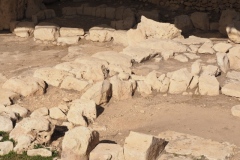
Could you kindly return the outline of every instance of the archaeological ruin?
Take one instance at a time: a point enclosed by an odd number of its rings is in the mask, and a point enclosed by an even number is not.
[[[81,0],[0,0],[0,160],[22,159],[35,160],[184,160],[240,160],[240,5],[240,1],[234,0]]]

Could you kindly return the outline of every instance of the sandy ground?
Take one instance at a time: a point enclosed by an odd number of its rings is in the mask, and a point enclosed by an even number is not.
[[[240,103],[238,99],[221,95],[212,97],[208,96],[200,96],[166,95],[155,93],[152,95],[144,98],[136,94],[131,100],[119,101],[112,100],[107,104],[99,107],[99,116],[94,124],[101,127],[106,127],[106,131],[99,131],[101,136],[101,141],[110,141],[123,144],[125,138],[129,133],[129,131],[137,131],[149,134],[158,135],[161,131],[171,130],[179,132],[186,133],[222,142],[226,141],[234,144],[240,147],[240,119],[232,116],[230,111],[231,107]],[[62,58],[67,55],[67,51],[68,47],[56,46],[44,44],[38,44],[34,42],[32,38],[24,39],[18,38],[11,34],[0,34],[0,73],[2,73],[8,78],[22,74],[27,75],[32,75],[37,68],[52,66],[62,62]],[[23,98],[17,102],[31,111],[41,107],[47,107],[49,108],[57,106],[64,98],[73,99],[80,98],[80,93],[73,91],[61,90],[57,88],[49,86],[45,95],[39,96]],[[150,61],[140,65],[147,65],[147,67],[139,69],[139,64],[134,67],[135,71],[146,75],[149,72],[149,66],[158,66],[158,70],[164,73],[185,67],[189,68],[192,61],[185,63],[178,62],[175,60],[164,61],[158,62]],[[79,45],[90,44],[93,46],[85,49],[87,50],[83,51],[90,55],[99,51],[110,50],[121,51],[124,47],[115,45],[111,42],[107,43],[95,43],[82,40]],[[206,55],[201,59],[210,59],[215,56]],[[83,17],[84,21],[92,20],[93,21],[91,17]],[[63,19],[61,18],[52,20],[56,22]],[[80,26],[82,22],[73,25]],[[69,19],[64,19],[63,24]],[[97,20],[93,22],[102,22]]]

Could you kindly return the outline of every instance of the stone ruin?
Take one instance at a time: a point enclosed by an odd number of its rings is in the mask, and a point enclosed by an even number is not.
[[[149,0],[150,3],[168,7],[172,9],[183,7],[187,9],[194,9],[198,11],[190,14],[179,15],[174,18],[174,24],[159,22],[161,18],[157,10],[146,11],[138,10],[125,6],[109,6],[105,4],[95,6],[85,3],[75,7],[67,6],[61,9],[61,17],[68,18],[82,16],[91,16],[97,18],[105,18],[109,20],[110,25],[105,24],[92,27],[87,31],[82,28],[65,27],[48,21],[58,17],[54,9],[47,9],[42,0],[17,0],[13,1],[1,0],[0,5],[0,17],[5,17],[0,20],[0,29],[8,29],[17,36],[23,38],[31,38],[37,43],[48,45],[68,46],[68,54],[62,58],[63,62],[51,67],[37,68],[31,76],[19,75],[9,78],[1,78],[0,101],[0,130],[9,133],[9,137],[18,143],[14,146],[11,141],[0,142],[0,154],[4,155],[13,150],[18,153],[26,151],[29,156],[39,155],[48,157],[52,155],[51,149],[61,151],[59,159],[64,160],[164,160],[198,159],[221,160],[229,159],[239,152],[239,147],[233,144],[222,142],[218,142],[187,134],[170,131],[163,132],[156,136],[131,131],[125,140],[123,145],[108,143],[99,143],[99,132],[90,126],[98,116],[97,110],[98,106],[106,104],[112,99],[119,101],[129,99],[138,94],[144,98],[156,92],[165,96],[172,94],[211,96],[223,95],[240,98],[240,36],[240,1],[225,1],[209,0],[205,1]],[[30,113],[27,109],[18,104],[16,100],[44,94],[48,91],[47,85],[66,90],[73,90],[79,92],[79,98],[71,100],[66,99],[57,106],[49,109],[45,107],[37,109]],[[110,42],[123,46],[122,51],[103,51],[88,55],[82,52],[84,45],[78,45],[83,40],[104,43]],[[159,62],[173,60],[178,63],[192,65],[164,73],[159,71],[159,67],[153,66],[144,74],[138,74],[142,64],[149,61]],[[229,38],[222,41],[192,36],[184,38],[183,34],[195,30],[219,32]],[[57,141],[51,140],[58,125],[67,127],[65,135]],[[214,11],[222,13],[218,21],[210,21],[209,14],[203,11]],[[234,106],[231,111],[234,116],[240,117],[240,106]],[[46,145],[46,148],[34,149],[34,145]],[[207,55],[212,56],[207,61],[203,57]],[[43,1],[51,3],[55,1]]]

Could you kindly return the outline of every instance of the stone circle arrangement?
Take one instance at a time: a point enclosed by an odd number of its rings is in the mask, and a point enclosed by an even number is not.
[[[203,158],[211,160],[221,160],[230,159],[240,148],[232,144],[216,142],[212,140],[186,134],[170,131],[163,132],[156,136],[149,135],[131,131],[129,135],[125,140],[124,146],[108,143],[99,143],[99,132],[88,126],[96,120],[98,106],[106,104],[112,99],[120,101],[130,99],[136,94],[145,97],[155,93],[166,95],[173,94],[211,96],[216,96],[220,94],[240,98],[240,40],[239,21],[236,21],[239,13],[233,10],[224,10],[218,23],[210,23],[207,14],[203,12],[196,12],[189,15],[180,15],[175,18],[175,24],[156,22],[158,18],[156,12],[138,12],[140,20],[135,29],[131,29],[137,22],[135,18],[136,14],[130,8],[120,7],[116,8],[103,5],[92,7],[85,4],[80,7],[66,7],[61,10],[64,17],[83,15],[112,19],[111,26],[104,25],[93,27],[87,32],[80,28],[61,27],[55,24],[41,21],[56,17],[54,10],[45,9],[32,16],[32,22],[16,21],[11,22],[10,29],[15,35],[24,38],[33,37],[36,42],[57,45],[69,45],[68,52],[64,62],[51,67],[37,69],[32,76],[21,75],[5,80],[0,90],[0,131],[9,132],[9,138],[13,139],[16,143],[9,141],[0,142],[0,155],[4,155],[12,151],[19,153],[26,151],[29,156],[38,155],[45,157],[52,156],[52,151],[57,150],[61,153],[59,159],[64,160],[163,160],[199,159]],[[31,113],[23,107],[16,103],[18,99],[36,95],[41,95],[47,93],[47,85],[67,90],[74,90],[79,92],[79,99],[68,101],[50,109],[45,107],[37,109]],[[162,73],[157,69],[153,69],[146,75],[137,75],[132,68],[137,64],[153,61],[158,62],[173,59],[178,63],[191,63],[190,69],[185,67],[172,72]],[[91,56],[85,54],[81,52],[83,46],[77,44],[83,39],[102,43],[112,41],[116,44],[125,46],[122,52],[110,51],[97,52]],[[184,39],[181,33],[194,28],[204,30],[219,30],[223,35],[228,35],[230,41],[219,41],[193,36]],[[68,129],[63,138],[58,141],[50,141],[57,125],[64,126]],[[240,117],[240,106],[234,106],[231,111],[234,116]],[[212,58],[205,61],[200,57],[210,54]],[[45,148],[33,149],[37,145],[45,145]],[[223,82],[218,81],[219,77],[225,78]],[[205,146],[206,142],[210,145]]]

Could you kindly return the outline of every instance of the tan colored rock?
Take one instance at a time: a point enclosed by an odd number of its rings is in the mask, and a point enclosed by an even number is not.
[[[63,139],[62,145],[62,149],[61,158],[63,160],[80,160],[78,159],[84,160],[88,160],[88,157],[90,153],[98,143],[99,141],[99,136],[98,132],[94,131],[91,130],[86,127],[85,127],[79,126],[81,127],[75,127],[74,129],[67,131]]]
[[[65,71],[52,68],[42,68],[37,70],[34,73],[34,77],[36,77],[45,81],[47,84],[58,87],[62,82],[64,78],[66,78],[68,76],[72,76],[74,75]]]
[[[173,24],[167,23],[161,23],[154,21],[150,19],[145,18],[147,17],[142,16],[141,18],[141,22],[139,23],[137,28],[138,28],[143,31],[144,35],[146,35],[147,38],[151,38],[168,39],[172,39],[182,37],[181,32],[181,30],[177,29]]]
[[[104,26],[100,26],[98,27],[93,27],[89,29],[90,39],[91,41],[98,42],[106,42],[111,41],[112,37],[113,37],[114,29],[109,28]]]
[[[174,55],[174,59],[180,62],[185,63],[183,62],[188,62],[188,58],[184,55],[180,54],[175,56]]]
[[[196,61],[192,64],[191,69],[191,74],[194,75],[198,75],[201,71],[202,68],[200,62],[198,61]]]
[[[228,43],[225,43],[221,42],[216,44],[212,47],[216,52],[227,53],[225,52],[229,51],[230,48],[232,48],[232,45]]]
[[[57,107],[52,107],[54,108],[50,108],[49,111],[49,116],[54,119],[61,120],[66,120],[67,119],[66,115],[62,112],[64,111],[61,111],[61,109]]]
[[[4,108],[4,111],[8,113],[11,112],[15,113],[16,114],[20,117],[23,118],[27,116],[28,112],[29,111],[25,108],[17,104],[13,104],[15,105],[8,106]]]
[[[15,140],[16,141],[18,141],[18,138],[24,135],[30,134],[31,131],[34,130],[37,132],[44,131],[48,131],[50,128],[50,122],[44,118],[43,117],[40,117],[36,118],[24,118],[23,120],[16,124],[15,128],[10,132],[9,137]]]
[[[124,160],[123,149],[120,145],[116,144],[99,143],[90,154],[90,155],[89,159],[92,160],[110,160],[108,159],[115,160]]]
[[[190,159],[199,159],[204,156],[206,159],[210,159],[214,160],[217,159],[222,160],[229,159],[235,152],[236,146],[225,142],[222,143],[210,140],[211,139],[206,139],[199,137],[187,134],[175,132],[173,131],[166,131],[159,134],[158,137],[164,139],[169,142],[165,148],[166,153],[171,154],[178,156],[178,155],[182,156],[183,155],[189,157],[193,157]]]
[[[132,82],[128,81],[123,81],[118,78],[118,76],[113,76],[115,77],[110,78],[110,82],[112,85],[112,98],[114,98],[118,100],[123,100],[132,98],[133,92],[133,86]]]
[[[192,80],[192,74],[185,68],[178,70],[172,73],[172,77],[171,75],[170,80],[169,93],[174,94],[178,94],[183,92],[186,91],[189,85],[191,80]]]
[[[101,52],[98,52],[91,56],[93,57],[107,61],[109,64],[123,66],[130,67],[132,66],[132,62],[131,62],[132,60],[130,56],[123,54],[113,51],[105,51]]]
[[[161,82],[158,78],[157,76],[157,72],[155,70],[151,72],[146,76],[145,81],[145,83],[151,86],[153,90],[154,89],[155,90],[160,91],[161,87],[162,87],[162,83]]]
[[[34,24],[33,22],[19,22],[16,26],[13,32],[14,32],[15,35],[19,37],[25,38],[29,37],[33,34],[35,25]]]
[[[98,105],[108,102],[111,97],[112,91],[111,85],[109,81],[107,80],[103,80],[105,81],[101,81],[96,83],[84,93],[81,97],[81,99],[86,100],[92,100]]]
[[[73,101],[71,105],[67,115],[68,121],[78,125],[87,126],[88,123],[92,123],[97,117],[96,105],[94,101],[90,100],[76,99],[78,100]],[[86,123],[85,119],[88,121]],[[84,118],[82,117],[86,117]]]
[[[216,54],[217,57],[217,61],[218,65],[222,72],[227,73],[227,72],[229,69],[229,60],[226,53],[220,53],[220,52]]]
[[[231,109],[231,111],[232,115],[240,118],[240,105],[235,105],[237,106],[233,106]]]
[[[157,55],[157,52],[154,51],[150,49],[138,47],[136,46],[129,46],[125,48],[124,48],[122,53],[130,57],[132,57],[130,58],[136,62],[140,63],[142,62],[150,59]]]
[[[133,45],[137,44],[137,43],[145,40],[146,39],[146,35],[144,33],[141,29],[137,28],[138,29],[129,29],[127,32],[127,36],[125,37],[125,41],[127,37],[127,41],[129,45]]]
[[[0,131],[5,132],[10,132],[13,128],[13,123],[10,118],[4,116],[0,116]]]
[[[240,21],[234,21],[234,22],[228,25],[226,29],[226,30],[228,37],[232,42],[237,43],[239,44],[240,42],[239,37],[240,39]]]
[[[211,42],[207,42],[205,43],[198,49],[198,53],[205,54],[213,54],[216,52],[212,49],[213,45]]]
[[[32,149],[27,151],[27,155],[30,156],[36,156],[47,157],[51,157],[52,156],[52,152],[50,150],[43,148],[40,148],[36,149]]]
[[[0,88],[0,104],[7,105],[11,105],[13,101],[15,101],[19,99],[20,97],[20,95],[9,90],[4,89]]]
[[[118,44],[120,44],[124,46],[128,46],[127,33],[127,31],[121,30],[116,30],[113,34],[113,43]]]
[[[82,80],[80,80],[76,78],[69,76],[65,78],[64,78],[61,84],[60,88],[66,89],[69,90],[75,90],[80,92],[84,90],[84,89],[90,85],[90,83],[86,81]]]
[[[35,95],[39,95],[44,94],[46,87],[46,86],[43,80],[37,78],[31,77],[13,77],[5,82],[2,87],[3,88],[14,92],[26,97],[27,96]]]
[[[230,65],[230,69],[239,70],[240,68],[240,58],[239,51],[240,53],[240,48],[239,46],[235,46],[237,47],[234,47],[230,49],[228,54],[227,54],[229,61]]]
[[[35,27],[34,34],[34,38],[38,40],[45,41],[56,41],[56,40],[59,36],[59,27],[57,25],[50,23],[46,23],[42,22],[44,23],[40,23],[36,26]]]
[[[202,66],[202,71],[201,75],[206,75],[215,76],[215,77],[219,75],[221,72],[219,68],[217,67],[219,66],[212,65],[208,65],[206,66]]]
[[[125,160],[155,160],[159,155],[164,148],[166,146],[164,145],[165,141],[164,140],[153,136],[139,133],[131,131],[129,135],[125,140],[124,147],[124,154]]]
[[[39,108],[35,110],[31,113],[30,117],[34,118],[47,116],[49,113],[49,111],[47,107],[41,107],[43,108]]]
[[[230,71],[232,72],[228,72],[226,76],[228,78],[240,81],[240,72],[234,71]]]
[[[240,83],[238,82],[231,82],[233,83],[228,83],[223,86],[221,92],[222,90],[222,94],[229,96],[238,97],[240,97]]]
[[[199,78],[199,92],[201,95],[205,95],[214,96],[219,95],[219,90],[220,86],[218,80],[214,77],[216,76],[205,75],[201,75]]]
[[[57,39],[57,43],[62,44],[60,43],[65,44],[69,44],[69,45],[73,44],[77,44],[80,40],[80,36],[72,36],[70,37],[58,37]]]
[[[137,81],[137,91],[144,97],[151,94],[152,93],[152,89],[151,86],[146,83],[144,82],[146,81]]]
[[[5,142],[0,142],[0,154],[1,156],[6,155],[9,153],[13,150],[13,142],[9,141],[3,141]]]
[[[81,28],[73,28],[61,27],[60,30],[60,36],[63,37],[71,37],[80,36],[84,35],[84,30]]]

